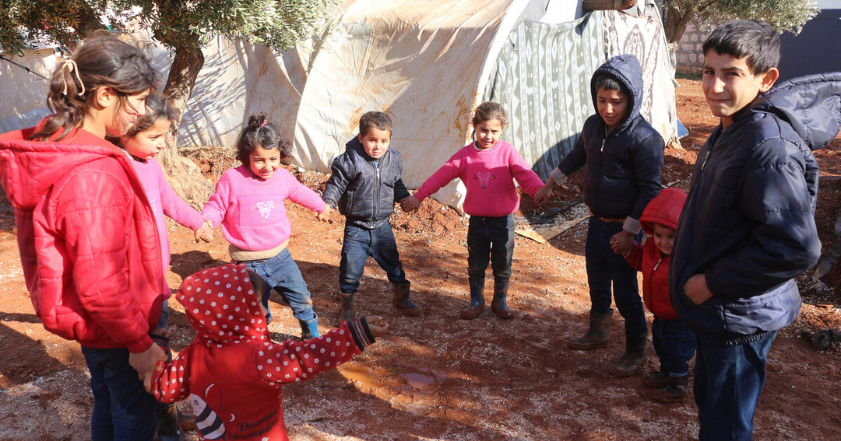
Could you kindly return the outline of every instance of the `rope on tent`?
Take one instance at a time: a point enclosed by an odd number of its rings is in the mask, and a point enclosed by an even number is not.
[[[29,73],[36,75],[46,80],[50,80],[49,79],[38,73],[33,71],[28,67],[20,64],[0,54],[0,59],[7,61],[12,64],[28,72]]]

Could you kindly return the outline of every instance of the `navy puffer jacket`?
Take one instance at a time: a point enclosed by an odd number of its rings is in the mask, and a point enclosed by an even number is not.
[[[628,217],[639,220],[645,207],[661,190],[661,176],[664,160],[665,142],[658,132],[639,114],[643,98],[643,85],[642,70],[638,61],[633,55],[621,55],[609,59],[594,74],[591,80],[591,92],[596,114],[588,118],[572,151],[563,159],[558,168],[565,176],[569,176],[586,164],[588,168],[584,185],[585,203],[594,216],[602,218],[624,219]],[[632,92],[626,116],[610,134],[606,135],[606,125],[598,113],[597,94],[595,79],[601,73],[610,74],[623,84]]]
[[[835,137],[841,123],[841,73],[805,77],[782,83],[734,115],[731,123],[725,130],[719,124],[699,153],[688,196],[679,221],[670,265],[670,299],[677,313],[703,341],[713,344],[741,344],[757,340],[788,325],[796,319],[802,302],[793,279],[813,266],[819,258],[821,248],[814,220],[819,170],[811,150],[823,147]],[[707,284],[714,297],[701,305],[696,305],[686,297],[682,288],[691,275],[704,273]]]
[[[394,203],[411,195],[402,181],[402,157],[399,152],[390,148],[379,160],[379,167],[375,166],[373,158],[366,154],[362,145],[358,138],[354,138],[346,144],[346,152],[335,159],[331,167],[332,174],[327,183],[323,195],[323,200],[332,207],[338,206],[340,213],[347,217],[346,224],[368,229],[373,229],[382,225],[394,211]]]

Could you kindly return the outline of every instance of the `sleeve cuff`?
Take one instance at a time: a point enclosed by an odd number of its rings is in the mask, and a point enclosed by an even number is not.
[[[639,221],[639,220],[629,217],[627,217],[623,223],[623,229],[626,231],[635,235],[639,233],[643,229]]]
[[[352,322],[345,322],[347,323],[354,341],[359,349],[363,350],[368,346],[376,341],[374,337],[369,330],[366,318],[364,317]]]
[[[551,178],[555,181],[556,185],[561,185],[565,182],[566,178],[566,175],[562,172],[561,172],[559,168],[555,168],[550,174]]]
[[[140,340],[127,346],[130,353],[141,353],[147,350],[154,344],[152,339],[148,335],[144,335]]]

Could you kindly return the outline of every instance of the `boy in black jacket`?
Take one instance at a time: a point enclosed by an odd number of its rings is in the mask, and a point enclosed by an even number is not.
[[[324,202],[331,207],[337,207],[346,220],[340,266],[340,288],[342,307],[337,320],[337,326],[355,318],[354,300],[367,257],[373,257],[385,271],[393,287],[393,302],[396,308],[410,316],[419,316],[422,309],[410,300],[410,283],[405,277],[391,226],[387,218],[394,212],[394,203],[411,196],[401,179],[402,171],[402,158],[399,152],[389,149],[392,132],[392,122],[387,114],[377,111],[365,113],[360,120],[358,137],[346,143],[346,152],[335,159],[332,165],[332,174],[327,183],[323,195]]]
[[[548,200],[554,186],[562,184],[569,175],[586,165],[587,171],[584,186],[585,204],[591,214],[585,248],[585,258],[591,302],[589,329],[583,337],[571,340],[568,347],[579,350],[587,350],[607,347],[612,314],[611,301],[612,296],[625,322],[626,352],[608,370],[615,377],[627,377],[639,372],[645,357],[647,326],[643,307],[638,290],[636,270],[624,259],[633,249],[633,243],[641,241],[642,229],[639,220],[646,206],[660,192],[665,143],[660,135],[640,114],[643,98],[642,68],[634,55],[619,55],[608,60],[594,73],[591,82],[591,94],[597,113],[586,120],[580,136],[573,149],[561,162],[535,196],[535,200],[542,203]]]
[[[777,79],[780,50],[779,34],[769,24],[753,20],[734,20],[716,29],[702,47],[705,55],[702,84],[711,113],[721,121],[698,154],[691,185],[678,225],[670,265],[670,295],[673,308],[697,336],[694,394],[698,410],[701,440],[751,440],[755,409],[765,382],[767,357],[777,331],[796,320],[802,302],[794,278],[814,265],[821,252],[814,218],[819,170],[811,150],[823,147],[835,137],[841,123],[841,73],[812,76],[791,80],[771,89]]]

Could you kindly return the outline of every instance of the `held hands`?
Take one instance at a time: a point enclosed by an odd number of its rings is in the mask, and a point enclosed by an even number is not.
[[[689,278],[683,286],[684,293],[695,305],[699,305],[709,300],[713,297],[713,293],[709,289],[706,282],[705,273],[696,274]]]
[[[157,362],[160,361],[167,362],[167,357],[166,352],[157,344],[153,343],[150,348],[140,353],[130,353],[129,360],[129,365],[138,372],[138,378],[143,381],[144,387],[148,393],[151,389],[151,384]]]
[[[401,208],[404,212],[409,212],[417,210],[420,206],[420,201],[413,195],[411,195],[406,197],[399,201]]]
[[[541,204],[546,203],[549,199],[556,184],[553,178],[549,177],[543,187],[536,192],[533,199],[537,204]]]
[[[383,336],[387,334],[389,329],[389,324],[382,317],[376,316],[370,316],[366,318],[369,330],[374,337],[379,337]]]
[[[624,257],[628,257],[633,250],[634,240],[634,235],[631,233],[624,230],[611,237],[610,242],[611,249],[617,254],[621,255]]]
[[[329,205],[326,205],[324,211],[320,213],[317,214],[317,219],[322,222],[329,222],[330,220],[330,215],[332,211],[333,211]]]
[[[209,220],[205,220],[202,226],[194,232],[195,242],[198,243],[200,239],[205,242],[211,242],[213,239],[213,228],[211,223]]]

